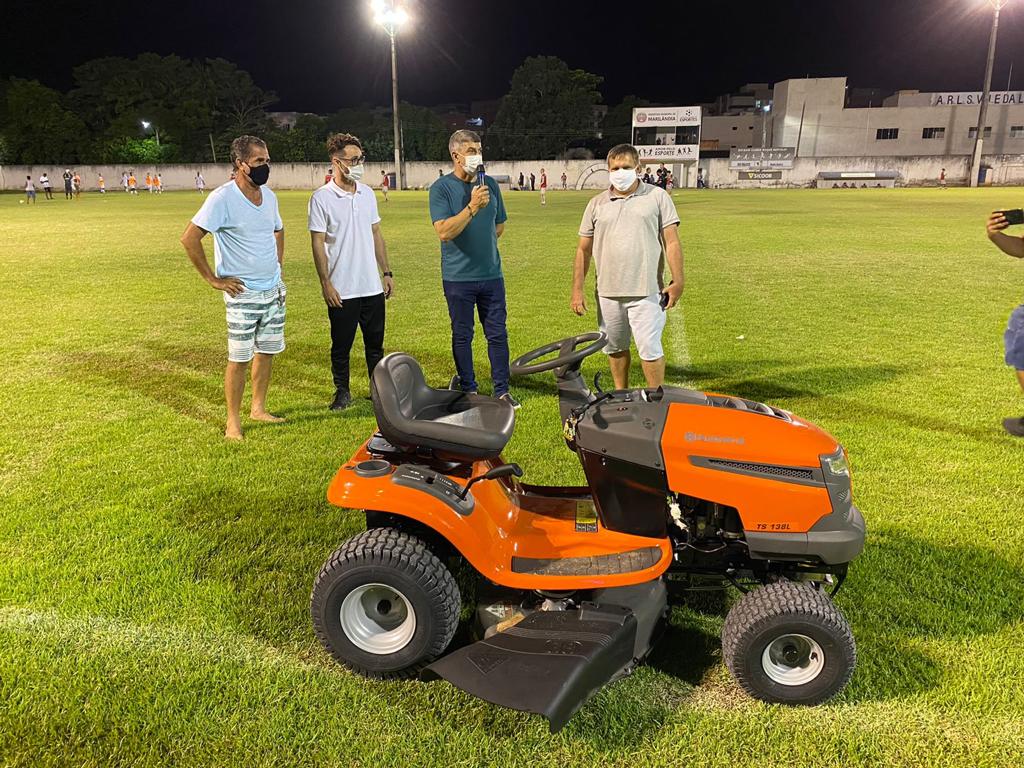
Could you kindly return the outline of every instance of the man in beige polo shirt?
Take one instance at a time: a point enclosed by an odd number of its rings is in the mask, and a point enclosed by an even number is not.
[[[641,162],[634,146],[622,144],[611,148],[607,158],[611,187],[589,201],[581,223],[574,270],[571,308],[578,316],[585,313],[584,282],[592,259],[596,265],[599,327],[609,337],[605,351],[608,355],[615,389],[628,388],[631,339],[635,342],[647,385],[655,388],[664,382],[665,360],[661,339],[665,323],[665,311],[675,306],[683,291],[684,277],[682,247],[678,235],[679,216],[669,195],[660,187],[639,181],[637,172]],[[668,264],[673,279],[669,286],[662,286],[663,256]]]

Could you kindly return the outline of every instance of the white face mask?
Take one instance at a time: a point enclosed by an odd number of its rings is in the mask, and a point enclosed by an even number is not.
[[[362,179],[364,172],[364,165],[360,164],[360,165],[353,166],[347,169],[348,178],[356,182],[360,181]]]
[[[626,192],[637,180],[637,173],[636,169],[631,168],[614,170],[609,173],[612,186],[619,192]]]
[[[463,167],[466,173],[471,175],[475,175],[479,166],[483,164],[483,160],[482,155],[470,155],[465,157]]]

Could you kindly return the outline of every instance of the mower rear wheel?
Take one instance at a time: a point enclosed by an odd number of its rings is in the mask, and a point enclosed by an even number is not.
[[[391,528],[373,528],[345,541],[326,562],[315,581],[311,598],[311,615],[316,636],[336,660],[359,674],[377,678],[410,678],[446,649],[456,631],[461,605],[461,597],[453,576],[437,556],[418,538]]]
[[[808,583],[783,580],[763,586],[744,595],[730,611],[723,626],[722,641],[723,657],[728,668],[741,687],[753,697],[767,702],[795,705],[814,705],[822,703],[839,693],[849,681],[856,663],[856,647],[849,625],[827,594]]]

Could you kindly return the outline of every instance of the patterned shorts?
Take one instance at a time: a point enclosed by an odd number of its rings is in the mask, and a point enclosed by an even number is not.
[[[1016,308],[1011,315],[1004,335],[1005,357],[1006,364],[1019,371],[1024,371],[1024,304]]]
[[[246,290],[234,297],[224,293],[228,334],[228,361],[242,363],[251,361],[256,353],[273,355],[281,352],[285,349],[284,334],[286,287],[282,281],[276,288],[264,291]]]

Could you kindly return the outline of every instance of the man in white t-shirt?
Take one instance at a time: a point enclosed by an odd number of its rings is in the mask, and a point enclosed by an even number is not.
[[[53,200],[52,189],[52,185],[47,173],[43,172],[39,178],[39,182],[44,191],[45,199],[49,200]]]
[[[343,410],[351,403],[350,384],[350,355],[357,327],[362,332],[368,376],[383,356],[385,324],[385,301],[393,292],[393,275],[389,268],[385,243],[381,231],[377,202],[372,188],[360,181],[363,175],[365,156],[359,138],[348,134],[336,134],[328,138],[327,147],[332,164],[332,179],[315,191],[309,203],[308,220],[314,261],[327,307],[331,333],[331,363],[335,392],[330,410]]]
[[[228,361],[225,373],[225,395],[227,403],[227,423],[224,436],[230,440],[242,440],[240,413],[248,364],[252,362],[252,399],[250,419],[266,422],[279,422],[285,420],[266,411],[266,399],[273,357],[284,350],[284,332],[286,289],[281,277],[284,248],[283,226],[276,197],[266,185],[270,173],[269,154],[265,143],[257,137],[245,135],[233,140],[231,147],[231,160],[235,171],[233,179],[214,190],[188,225],[181,239],[190,260],[210,286],[223,293],[226,310],[228,345]],[[211,270],[201,240],[208,233],[213,233],[216,270]]]

